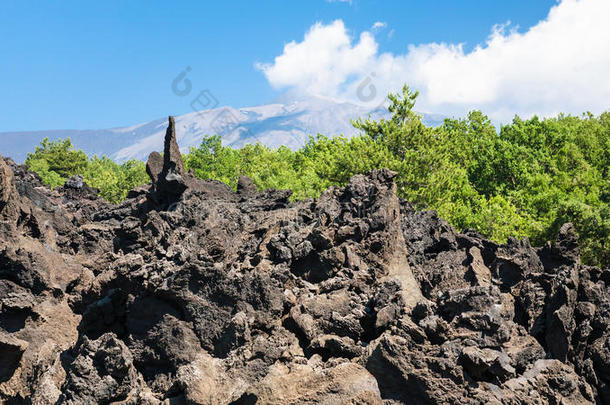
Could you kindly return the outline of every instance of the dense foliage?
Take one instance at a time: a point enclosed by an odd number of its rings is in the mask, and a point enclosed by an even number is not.
[[[25,162],[29,169],[39,174],[45,184],[55,187],[63,185],[68,177],[79,174],[83,175],[85,182],[92,187],[98,188],[102,197],[109,202],[116,203],[124,200],[129,190],[148,181],[143,161],[132,160],[119,164],[104,156],[90,158],[82,151],[74,149],[70,139],[54,141],[44,139],[34,152],[29,154]]]
[[[240,149],[223,146],[219,136],[206,137],[198,148],[192,148],[184,161],[198,177],[218,179],[235,188],[239,175],[249,175],[260,189],[285,188],[294,190],[294,199],[316,197],[329,186],[345,184],[351,176],[374,168],[387,167],[398,172],[397,183],[399,195],[421,208],[435,209],[458,229],[472,228],[498,241],[504,241],[508,236],[529,237],[535,245],[553,238],[562,223],[572,221],[581,237],[583,260],[588,263],[610,266],[610,113],[578,117],[561,115],[555,118],[522,120],[518,117],[498,131],[484,114],[475,110],[463,119],[448,119],[438,128],[427,127],[413,110],[417,95],[404,86],[402,94],[389,95],[391,118],[377,121],[360,119],[352,123],[362,131],[362,135],[348,139],[341,137],[330,138],[320,135],[311,138],[303,148],[294,152],[287,148],[271,149],[259,144],[248,145]],[[130,162],[119,165],[106,158],[87,159],[82,152],[73,150],[69,141],[54,143],[45,142],[28,159],[27,164],[41,175],[47,184],[58,185],[70,174],[82,173],[90,184],[101,189],[103,197],[115,202],[123,198],[128,188],[146,180],[142,163]]]

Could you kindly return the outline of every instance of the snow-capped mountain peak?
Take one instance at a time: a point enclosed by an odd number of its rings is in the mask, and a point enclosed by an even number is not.
[[[190,147],[198,146],[205,135],[221,135],[224,144],[234,147],[241,147],[249,143],[259,142],[270,147],[286,146],[293,149],[301,147],[310,135],[323,134],[329,136],[343,135],[350,137],[358,131],[352,127],[350,120],[356,118],[370,116],[377,119],[388,113],[380,107],[372,111],[370,108],[295,91],[288,91],[268,104],[236,109],[228,106],[208,110],[195,111],[175,117],[177,137],[182,150],[186,152]],[[118,161],[124,161],[130,159],[146,159],[150,152],[163,150],[163,141],[168,119],[164,117],[153,121],[125,127],[101,130],[86,130],[82,131],[68,130],[0,133],[0,155],[11,156],[18,161],[23,161],[27,153],[33,151],[35,147],[43,138],[47,137],[52,140],[70,137],[74,145],[89,154],[106,155]],[[439,122],[427,122],[434,125]]]

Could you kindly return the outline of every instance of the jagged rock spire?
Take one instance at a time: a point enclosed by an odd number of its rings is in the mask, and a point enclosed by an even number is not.
[[[215,181],[197,179],[193,174],[186,171],[184,165],[177,141],[176,137],[174,117],[169,116],[169,122],[165,137],[164,150],[164,155],[162,156],[157,152],[152,152],[149,156],[146,167],[146,170],[152,182],[152,192],[149,196],[154,202],[162,207],[178,201],[187,190],[203,193],[211,198],[235,199],[235,195],[229,187],[223,183]]]
[[[164,154],[162,158],[159,153],[155,152],[150,154],[147,164],[147,172],[153,183],[154,190],[171,198],[180,196],[188,187],[185,175],[184,165],[176,138],[174,117],[170,116],[164,142]]]
[[[178,144],[176,139],[175,126],[175,121],[173,116],[168,117],[169,122],[164,141],[164,162],[162,174],[162,178],[171,172],[181,176],[185,174],[184,166]]]

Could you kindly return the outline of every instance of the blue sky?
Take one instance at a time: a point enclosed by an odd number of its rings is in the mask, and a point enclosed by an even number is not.
[[[324,91],[325,82],[312,83],[311,75],[322,76],[329,70],[336,71],[336,67],[320,66],[318,70],[289,78],[281,71],[291,66],[275,59],[286,53],[285,45],[293,41],[297,47],[305,42],[306,33],[318,30],[321,35],[341,35],[343,29],[349,38],[348,48],[357,48],[363,33],[369,33],[375,48],[365,55],[368,64],[350,71],[329,85],[329,96],[342,98],[356,75],[358,81],[380,66],[382,54],[390,55],[398,65],[379,88],[393,90],[396,81],[409,82],[414,62],[399,62],[411,55],[422,56],[439,63],[423,65],[431,72],[443,62],[438,49],[428,47],[413,53],[409,47],[435,43],[464,44],[458,52],[450,57],[462,67],[477,58],[475,45],[492,48],[487,42],[495,24],[512,23],[500,39],[511,41],[548,17],[549,11],[558,2],[547,0],[485,1],[377,1],[355,0],[351,2],[318,0],[296,1],[169,2],[151,1],[106,1],[102,2],[5,0],[0,3],[0,51],[4,58],[0,66],[0,82],[3,96],[0,100],[0,131],[75,128],[101,128],[134,124],[173,114],[189,113],[191,96],[200,90],[209,89],[220,104],[238,107],[265,103],[287,88],[302,86]],[[422,105],[433,112],[458,114],[473,107],[488,107],[494,111],[541,107],[522,105],[509,99],[506,105],[498,105],[499,94],[464,96],[462,89],[455,89],[456,97],[451,99],[427,97]],[[171,91],[172,80],[188,65],[191,69],[187,76],[194,89],[188,96],[180,97]],[[418,77],[414,79],[421,92],[433,94],[438,78]],[[502,49],[480,58],[495,61],[493,54],[511,55]],[[341,52],[347,48],[344,44],[327,52]],[[579,7],[576,0],[564,0],[574,7]],[[447,79],[447,73],[440,72],[438,77]],[[464,79],[464,86],[474,87]],[[489,75],[497,75],[495,68]],[[579,104],[573,108],[587,108]]]

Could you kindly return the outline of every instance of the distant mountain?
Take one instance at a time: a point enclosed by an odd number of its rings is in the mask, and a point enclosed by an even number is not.
[[[388,116],[387,110],[382,107],[371,109],[353,104],[320,97],[289,92],[268,104],[236,109],[228,106],[209,110],[197,111],[175,117],[178,141],[183,151],[187,152],[189,147],[198,146],[205,135],[217,134],[222,136],[224,144],[234,147],[241,147],[249,143],[259,142],[270,147],[286,146],[293,149],[301,147],[306,141],[309,135],[323,134],[329,136],[343,135],[350,137],[358,132],[351,126],[350,119],[369,116],[375,119]],[[0,155],[9,156],[20,162],[46,137],[52,140],[70,137],[75,146],[90,155],[106,155],[117,161],[124,161],[130,159],[140,159],[145,160],[150,152],[163,150],[163,139],[167,125],[167,117],[129,127],[95,130],[65,130],[10,132],[0,132]],[[439,125],[445,117],[424,114],[424,122],[428,125]]]

